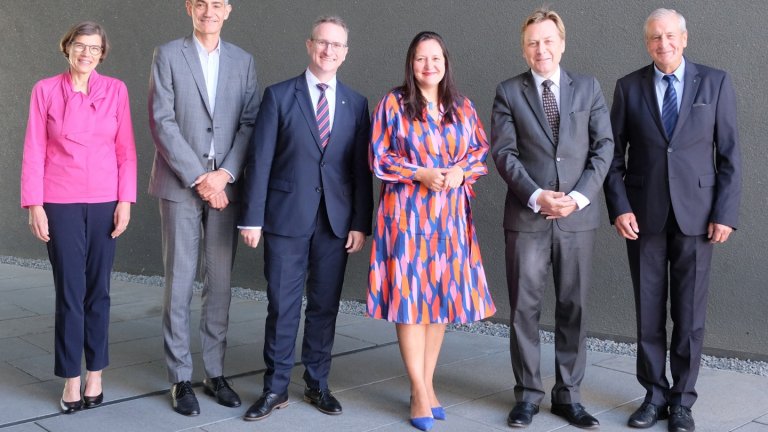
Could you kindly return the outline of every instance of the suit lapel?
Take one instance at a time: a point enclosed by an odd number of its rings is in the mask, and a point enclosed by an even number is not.
[[[313,108],[305,75],[302,74],[296,78],[295,95],[298,105],[307,122],[307,125],[312,134],[312,135],[319,150],[323,151],[320,139],[319,131],[317,125],[316,115]]]
[[[187,62],[194,80],[196,84],[207,111],[211,117],[212,115],[212,111],[208,99],[206,85],[196,47],[191,35],[184,39],[184,46],[182,49],[183,56]]]
[[[219,69],[216,92],[216,102],[215,106],[221,107],[227,97],[225,93],[226,83],[228,82],[232,83],[239,81],[230,75],[235,72],[235,68],[231,67],[233,59],[230,56],[230,50],[225,49],[225,45],[223,41],[220,41],[221,47],[219,59]]]
[[[559,110],[560,114],[559,137],[564,137],[569,129],[570,129],[571,111],[573,96],[573,82],[569,75],[565,70],[561,68],[560,89],[560,99]]]
[[[667,138],[665,129],[663,125],[657,99],[654,78],[655,76],[653,63],[644,70],[642,77],[642,94],[648,110],[650,112],[653,119],[662,136]]]
[[[553,133],[545,114],[536,85],[531,72],[529,70],[523,83],[523,93],[529,105],[549,139],[552,145],[555,145]]]
[[[690,113],[693,102],[698,91],[698,88],[701,81],[698,71],[694,63],[686,62],[685,67],[683,93],[677,122],[672,136],[675,137]]]

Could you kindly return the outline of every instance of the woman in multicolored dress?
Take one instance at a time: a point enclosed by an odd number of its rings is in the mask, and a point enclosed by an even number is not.
[[[378,105],[373,118],[370,162],[372,170],[382,183],[370,264],[367,306],[370,317],[395,322],[401,352],[411,384],[410,418],[412,426],[428,431],[437,419],[445,419],[445,413],[435,393],[432,381],[447,324],[472,322],[494,315],[495,308],[488,289],[470,209],[473,182],[488,172],[485,161],[489,148],[485,132],[471,101],[458,93],[454,83],[449,56],[442,38],[434,32],[421,32],[412,40],[407,54],[404,83],[387,94]]]

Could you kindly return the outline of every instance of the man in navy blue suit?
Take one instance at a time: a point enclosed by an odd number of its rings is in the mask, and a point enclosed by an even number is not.
[[[336,72],[346,58],[348,29],[343,20],[337,17],[321,17],[314,24],[306,46],[310,61],[308,69],[299,76],[269,87],[265,90],[246,163],[246,172],[239,229],[246,245],[256,248],[263,233],[265,248],[265,273],[269,303],[265,329],[264,357],[267,369],[264,376],[263,394],[245,414],[244,420],[260,420],[270,415],[273,409],[286,406],[296,338],[299,326],[303,290],[306,282],[307,301],[301,360],[306,368],[303,377],[306,383],[304,399],[326,414],[341,414],[343,408],[329,390],[328,383],[336,319],[348,254],[360,251],[371,231],[372,213],[372,180],[367,161],[370,121],[367,99],[337,80]]]
[[[711,258],[714,244],[724,243],[737,225],[740,198],[741,174],[734,90],[728,73],[694,63],[683,57],[688,35],[684,17],[672,9],[658,9],[648,17],[645,27],[646,47],[654,62],[620,79],[616,85],[611,115],[615,144],[615,156],[604,186],[609,215],[619,234],[626,239],[636,304],[638,349],[637,379],[646,390],[644,404],[628,418],[629,427],[650,428],[659,420],[669,416],[668,431],[689,432],[695,429],[691,408],[697,397],[695,389],[703,343]],[[669,351],[672,386],[666,378],[667,335],[666,330],[668,296],[670,300],[670,314],[674,324]]]

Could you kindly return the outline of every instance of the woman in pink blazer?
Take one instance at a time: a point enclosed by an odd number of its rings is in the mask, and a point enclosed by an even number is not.
[[[80,409],[98,406],[103,400],[101,375],[108,362],[109,286],[115,250],[115,239],[126,230],[130,217],[130,205],[136,200],[136,154],[127,89],[122,81],[97,74],[95,69],[107,56],[109,49],[106,33],[100,25],[92,22],[83,22],[72,27],[61,39],[60,48],[70,65],[66,72],[40,81],[33,87],[24,147],[21,180],[21,206],[29,210],[29,226],[34,236],[45,242],[53,271],[56,296],[55,341],[55,374],[66,379],[60,405],[63,413],[72,413]],[[81,359],[84,352],[87,370],[84,388],[81,393]]]

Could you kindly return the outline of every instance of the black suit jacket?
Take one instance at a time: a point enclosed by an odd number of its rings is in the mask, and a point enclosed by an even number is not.
[[[336,103],[333,126],[327,148],[322,149],[314,112],[304,72],[297,77],[271,86],[265,90],[246,161],[241,218],[237,226],[261,226],[265,232],[292,237],[303,236],[311,233],[315,224],[321,196],[324,196],[328,215],[334,234],[342,239],[351,230],[360,231],[370,235],[372,219],[372,178],[368,168],[367,153],[370,130],[370,118],[366,98],[337,81]]]
[[[614,157],[604,188],[611,222],[621,214],[633,212],[637,219],[640,232],[659,233],[664,229],[671,205],[681,232],[689,236],[706,234],[709,221],[736,228],[738,219],[741,184],[741,166],[736,115],[735,93],[729,76],[723,71],[686,61],[682,97],[678,120],[671,138],[667,136],[662,123],[654,86],[654,68],[653,63],[617,80],[611,114],[615,143]]]

